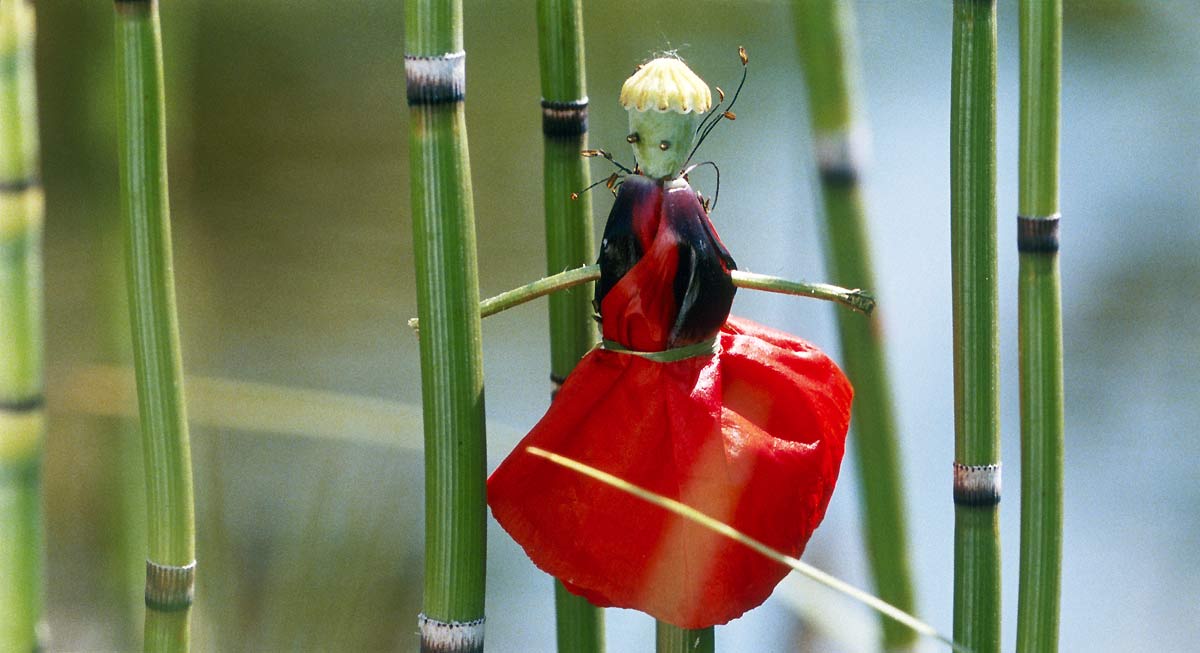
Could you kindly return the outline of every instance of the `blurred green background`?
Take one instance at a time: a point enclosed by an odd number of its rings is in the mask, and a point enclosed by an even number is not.
[[[275,386],[191,386],[200,568],[195,628],[198,650],[415,649],[421,573],[420,391],[416,341],[404,322],[416,314],[409,214],[401,2],[174,1],[163,4],[174,240],[187,374]],[[1200,638],[1200,570],[1194,562],[1200,543],[1200,364],[1200,11],[1193,0],[1070,2],[1065,10],[1062,184],[1067,427],[1062,649],[1068,651],[1184,650]],[[120,498],[140,474],[116,471],[121,457],[141,457],[130,437],[128,389],[91,367],[120,360],[128,337],[120,281],[111,3],[104,2],[40,2],[38,56],[47,221],[47,311],[50,427],[46,469],[52,650],[130,649],[137,646],[142,542],[127,524],[139,508]],[[951,8],[946,3],[855,2],[874,159],[866,180],[881,300],[897,387],[921,616],[950,631],[952,554],[948,133]],[[723,186],[714,221],[743,269],[820,281],[823,277],[810,148],[790,8],[785,2],[611,2],[585,6],[592,143],[622,153],[626,118],[615,97],[631,67],[662,49],[677,49],[710,84],[731,88],[739,71],[735,47],[748,47],[752,70],[734,122],[718,129],[701,154],[721,164]],[[490,295],[539,277],[544,265],[540,187],[541,140],[533,2],[465,1],[469,127],[483,294]],[[1015,632],[1019,486],[1015,357],[1017,65],[1016,3],[1000,1],[999,151],[1004,459],[1008,483],[1002,510],[1006,649]],[[483,330],[492,466],[536,420],[548,404],[548,337],[543,303],[486,320]],[[763,607],[717,632],[722,651],[870,651],[874,618],[792,579]],[[489,542],[488,643],[496,651],[553,651],[551,584],[493,524]],[[849,468],[805,559],[865,586],[853,475]],[[836,353],[829,306],[743,291],[734,312],[801,334]],[[608,612],[610,651],[651,651],[653,621],[635,612]],[[598,229],[610,204],[601,190],[594,197]]]

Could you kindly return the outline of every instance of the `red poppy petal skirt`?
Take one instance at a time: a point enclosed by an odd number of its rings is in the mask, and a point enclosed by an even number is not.
[[[745,320],[730,318],[720,331],[716,354],[665,363],[604,349],[593,350],[579,363],[542,419],[488,480],[488,500],[497,521],[524,549],[535,564],[596,605],[634,608],[682,628],[698,628],[725,623],[763,602],[789,569],[738,543],[626,493],[524,451],[531,445],[564,455],[691,506],[787,554],[798,557],[826,510],[838,473],[850,416],[852,388],[840,369],[816,347],[799,338]]]

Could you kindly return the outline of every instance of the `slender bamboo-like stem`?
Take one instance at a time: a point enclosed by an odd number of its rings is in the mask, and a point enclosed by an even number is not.
[[[423,611],[418,620],[424,652],[462,653],[483,651],[486,513],[485,490],[486,464],[483,381],[474,217],[464,110],[465,84],[461,0],[408,0],[406,7],[406,73],[409,110],[411,194],[421,336],[420,345],[425,434],[425,567]]]
[[[1057,652],[1062,548],[1063,458],[1063,391],[1061,306],[1058,253],[1058,161],[1062,10],[1061,0],[1023,0],[1020,4],[1020,131],[1018,248],[1020,252],[1018,301],[1021,428],[1021,542],[1017,637],[1017,651]]]
[[[798,42],[805,79],[824,209],[826,258],[835,282],[854,287],[875,288],[863,199],[859,185],[864,131],[857,123],[856,100],[858,68],[854,43],[853,11],[849,3],[832,0],[799,0],[795,3]],[[866,549],[876,590],[881,598],[910,613],[914,606],[914,593],[907,551],[908,538],[901,461],[882,331],[879,323],[839,311],[837,315],[842,355],[848,375],[856,390],[852,425],[856,466],[860,485]],[[884,649],[895,651],[910,648],[917,642],[915,632],[881,616]]]
[[[955,536],[954,637],[978,653],[997,652],[1000,646],[1000,549],[998,519],[1000,494],[996,226],[996,125],[995,110],[997,55],[996,0],[954,0],[951,119],[951,228],[955,419],[955,464],[954,468]]]
[[[21,0],[0,2],[0,650],[28,651],[40,649],[38,626],[43,612],[43,537],[40,472],[45,426],[43,403],[42,248],[44,206],[39,177],[39,157],[34,66],[34,4]]]
[[[581,0],[539,0],[537,4],[544,143],[543,164],[547,275],[579,266],[594,258],[590,194],[572,200],[572,193],[590,185],[589,170],[579,152],[587,148],[587,101]],[[594,344],[596,335],[589,283],[552,296],[549,301],[551,348],[551,380],[559,385]],[[555,585],[557,648],[561,652],[596,653],[604,650],[603,611],[568,591],[556,580]]]
[[[684,629],[658,620],[656,624],[656,653],[712,653],[715,649],[715,627],[710,627],[698,629]]]
[[[147,651],[186,651],[189,647],[189,617],[195,574],[194,510],[189,442],[182,383],[182,368],[175,303],[167,177],[161,37],[156,1],[115,1],[119,122],[119,155],[122,211],[126,226],[127,275],[146,479],[148,538],[144,646]]]

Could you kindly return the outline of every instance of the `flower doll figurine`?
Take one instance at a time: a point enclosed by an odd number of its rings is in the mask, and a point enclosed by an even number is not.
[[[816,347],[794,336],[728,315],[735,292],[735,263],[716,233],[700,197],[683,176],[703,114],[712,108],[710,88],[676,57],[662,57],[641,66],[625,83],[620,98],[628,112],[637,168],[622,180],[604,231],[594,303],[601,323],[603,342],[580,361],[541,420],[488,479],[488,500],[495,518],[538,566],[596,605],[634,608],[679,627],[692,629],[725,623],[762,603],[789,570],[746,547],[644,501],[525,451],[529,445],[566,456],[688,505],[790,555],[798,557],[825,512],[838,475],[850,416],[852,387],[837,366]]]

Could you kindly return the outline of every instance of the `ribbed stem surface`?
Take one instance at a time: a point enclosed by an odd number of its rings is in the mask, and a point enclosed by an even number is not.
[[[420,102],[411,94],[409,103],[411,196],[417,280],[425,438],[425,568],[423,613],[426,618],[447,624],[479,622],[484,615],[486,479],[484,404],[475,228],[463,101]],[[462,10],[460,1],[408,0],[406,11],[406,56],[434,57],[462,51]],[[422,640],[425,649],[450,652],[479,650],[474,643]]]
[[[0,4],[0,650],[30,651],[38,648],[38,625],[43,613],[43,534],[40,475],[45,424],[43,404],[42,245],[44,205],[38,173],[39,164],[34,61],[35,29],[33,3],[9,0]]]
[[[991,465],[999,462],[997,285],[995,184],[996,10],[995,0],[954,0],[951,127],[951,225],[955,416],[955,461],[964,465]],[[1000,552],[997,504],[957,504],[955,514],[954,639],[979,653],[998,651],[1000,644]]]
[[[590,185],[590,174],[580,151],[587,148],[586,105],[578,110],[565,108],[586,99],[582,5],[581,0],[538,0],[538,35],[542,98],[550,108],[558,107],[568,126],[575,117],[580,129],[574,130],[550,123],[544,137],[544,202],[547,255],[547,275],[578,267],[594,260],[590,193],[584,193],[576,200],[571,200],[571,194]],[[597,340],[592,314],[592,283],[552,295],[549,299],[551,351],[551,377],[560,382]],[[557,647],[560,652],[594,653],[604,650],[603,611],[555,583]]]
[[[656,623],[656,653],[713,653],[715,649],[715,632],[713,627],[692,630],[680,628],[660,621]]]
[[[192,478],[175,299],[168,200],[161,36],[156,1],[115,1],[119,122],[119,159],[122,213],[125,219],[127,276],[146,480],[148,559],[161,565],[186,566],[195,560]],[[161,608],[148,602],[145,629],[146,651],[179,651],[188,649],[188,611],[186,607]]]
[[[1020,254],[1018,302],[1021,423],[1021,542],[1017,637],[1017,650],[1053,653],[1058,650],[1062,544],[1063,467],[1063,390],[1061,304],[1057,245],[1054,250],[1024,251]],[[1058,219],[1058,165],[1062,11],[1061,0],[1023,0],[1020,5],[1021,82],[1019,186],[1019,214],[1031,220]]]
[[[858,140],[865,131],[857,125],[856,97],[858,68],[855,49],[852,8],[846,3],[832,0],[796,0],[798,42],[808,95],[809,112],[819,156],[818,161],[825,221],[826,255],[834,283],[854,288],[874,289],[875,283],[863,201],[859,185],[861,177],[859,149],[867,146]],[[838,310],[837,315],[843,363],[855,390],[852,428],[862,503],[867,552],[876,589],[882,599],[907,612],[914,612],[914,595],[907,552],[908,541],[901,458],[898,444],[881,319]],[[894,651],[913,646],[918,634],[890,619],[881,617],[885,648]]]

